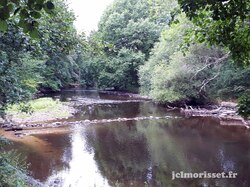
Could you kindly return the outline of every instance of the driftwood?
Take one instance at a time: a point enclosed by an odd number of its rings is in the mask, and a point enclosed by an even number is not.
[[[225,107],[221,106],[216,109],[209,110],[204,108],[194,108],[190,106],[185,106],[185,109],[181,108],[181,112],[185,114],[185,115],[192,116],[217,116],[221,117],[226,116],[233,116],[237,115],[237,113],[236,108],[231,108],[231,106],[229,110],[227,107]]]
[[[16,127],[11,127],[13,128],[8,128],[4,130],[6,131],[22,131],[23,129],[24,128]]]
[[[237,113],[237,105],[236,103],[228,102],[222,102],[219,107],[218,105],[216,109],[214,109],[210,110],[205,108],[201,108],[199,107],[194,109],[193,107],[185,105],[185,108],[181,108],[181,112],[185,114],[187,116],[196,116],[207,117],[211,116],[212,117],[216,117],[220,119],[220,121],[225,121],[225,124],[228,124],[228,121],[234,122],[232,121],[239,122],[245,126],[245,127],[249,128],[250,122],[250,118],[246,119],[244,119],[240,116]]]
[[[174,107],[167,105],[167,109],[168,107],[167,111],[170,111],[178,109],[177,107]]]

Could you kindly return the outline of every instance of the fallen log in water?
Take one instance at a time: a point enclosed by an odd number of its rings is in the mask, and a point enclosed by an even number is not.
[[[238,115],[237,110],[237,105],[233,103],[233,104],[230,102],[225,102],[223,103],[215,109],[211,109],[211,110],[204,108],[194,108],[190,106],[185,106],[185,108],[181,108],[180,112],[184,114],[187,116],[194,116],[207,117],[212,116],[210,117],[215,117],[219,118],[223,125],[229,124],[229,122],[233,124],[240,124],[245,126],[248,128],[250,124],[250,118],[246,119],[244,119],[240,116]]]
[[[217,115],[220,116],[235,115],[238,113],[235,111],[231,110],[227,110],[219,108],[219,109],[210,110],[206,109],[181,109],[181,112],[187,115],[196,116],[213,116]]]

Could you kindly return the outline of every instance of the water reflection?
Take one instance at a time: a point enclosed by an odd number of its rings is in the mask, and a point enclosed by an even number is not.
[[[250,157],[250,142],[249,133],[243,133],[246,131],[235,132],[235,128],[224,128],[216,125],[216,121],[207,119],[203,120],[195,119],[170,119],[135,121],[117,122],[106,124],[98,124],[86,126],[75,126],[70,133],[66,134],[54,135],[49,134],[36,136],[41,142],[47,142],[44,146],[40,146],[41,151],[22,145],[26,149],[22,149],[18,146],[19,150],[27,155],[31,165],[30,169],[33,176],[48,185],[57,186],[114,186],[120,186],[125,187],[129,186],[140,187],[150,186],[154,187],[177,186],[249,186]],[[197,179],[193,180],[189,179],[172,180],[171,171],[198,172],[226,172],[231,170],[238,173],[237,179]]]
[[[30,163],[30,170],[32,175],[47,185],[56,186],[93,187],[114,186],[127,187],[129,186],[140,187],[150,186],[155,187],[162,187],[171,186],[175,187],[190,186],[219,186],[246,187],[250,186],[250,179],[249,175],[250,169],[250,132],[244,129],[233,127],[223,127],[218,125],[218,121],[210,118],[168,118],[170,119],[124,121],[101,124],[94,124],[86,126],[73,126],[69,133],[57,135],[53,134],[41,135],[36,135],[37,149],[27,144],[16,144],[16,148],[27,156]],[[82,112],[73,120],[90,119],[100,119],[129,118],[141,116],[172,116],[181,115],[174,112],[169,112],[164,108],[148,102],[133,103],[106,104],[86,106],[82,107]],[[233,171],[238,173],[237,179],[186,179],[172,180],[172,171],[197,172],[223,172]],[[104,97],[112,99],[120,99],[121,95],[117,98],[100,94],[96,92],[82,92],[73,93],[79,96],[90,97],[100,99]],[[72,92],[62,96],[66,99],[72,97]]]
[[[200,124],[200,121],[195,120],[188,120],[191,126],[185,121],[179,120],[166,121],[161,123],[153,121],[148,122],[142,121],[130,124],[125,123],[118,126],[116,124],[105,126],[92,127],[87,130],[94,132],[89,133],[87,140],[92,146],[95,153],[95,159],[103,176],[107,177],[111,184],[118,183],[123,186],[145,186],[145,184],[152,186],[187,186],[192,185],[196,186],[200,185],[223,186],[239,186],[249,184],[248,174],[250,163],[247,154],[249,151],[249,137],[237,137],[232,132],[228,132],[214,126],[208,129],[203,127],[212,123],[209,120],[207,124]],[[194,180],[171,180],[171,171],[200,172],[206,171],[211,172],[226,172],[230,171],[238,172],[239,177],[236,179],[218,179],[208,180],[204,179]],[[241,140],[240,144],[234,143],[235,146],[228,147],[226,142],[236,142]],[[222,149],[224,156],[220,155]],[[194,124],[198,128],[193,128]],[[91,134],[96,136],[91,137]]]
[[[61,171],[56,172],[46,180],[45,184],[49,186],[58,184],[58,186],[63,186],[67,187],[71,186],[78,187],[83,187],[101,186],[106,187],[110,186],[105,178],[101,175],[97,166],[94,159],[94,155],[91,147],[86,144],[84,129],[80,127],[75,127],[73,131],[70,136],[71,146],[71,150],[67,149],[65,151],[63,157],[64,162],[68,163],[68,167],[66,167]],[[71,154],[69,157],[65,155]]]

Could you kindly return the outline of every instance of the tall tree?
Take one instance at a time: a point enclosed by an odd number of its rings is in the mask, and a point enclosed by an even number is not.
[[[169,11],[163,11],[159,6],[163,1],[161,0],[140,0],[136,1],[132,0],[116,0],[104,13],[99,23],[99,31],[105,53],[110,58],[106,58],[108,62],[106,68],[104,68],[100,75],[99,85],[103,87],[113,87],[124,90],[131,90],[132,86],[136,90],[139,86],[138,81],[138,72],[139,66],[143,64],[145,60],[149,59],[151,49],[158,40],[162,29],[170,23],[171,19],[171,11],[178,3],[172,3],[168,0],[164,0],[164,6],[165,5],[169,4],[169,8],[163,8]],[[113,77],[116,81],[112,81]]]
[[[73,57],[75,56],[76,50],[82,46],[81,42],[78,42],[77,34],[73,24],[75,18],[72,12],[68,8],[64,0],[55,0],[54,3],[56,4],[55,13],[50,15],[42,11],[40,12],[41,16],[39,19],[40,26],[35,35],[41,39],[37,40],[33,39],[31,33],[27,34],[25,33],[25,29],[17,25],[18,19],[14,16],[7,19],[8,28],[5,32],[0,31],[0,97],[0,112],[1,116],[4,116],[4,112],[9,104],[18,103],[32,98],[40,85],[50,87],[57,89],[74,79],[75,80],[77,76],[75,74],[77,67]],[[25,2],[20,2],[20,6],[25,6],[27,9]]]

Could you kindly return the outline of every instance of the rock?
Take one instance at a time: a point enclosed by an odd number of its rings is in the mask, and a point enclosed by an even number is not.
[[[2,124],[1,127],[4,128],[11,128],[11,124]]]
[[[229,111],[223,111],[223,114],[229,115],[234,114],[236,114],[236,111],[231,111],[227,110]]]
[[[19,125],[20,128],[23,128],[27,126],[24,124]]]

